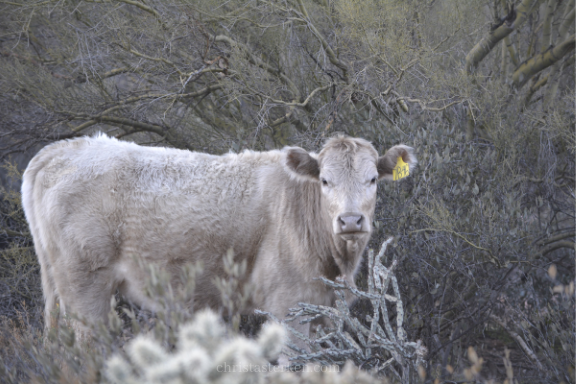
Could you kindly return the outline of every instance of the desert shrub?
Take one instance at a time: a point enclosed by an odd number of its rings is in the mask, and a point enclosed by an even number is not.
[[[33,248],[28,228],[21,205],[20,195],[19,191],[10,188],[6,185],[0,185],[0,236],[0,317],[5,317],[17,321],[20,313],[26,313],[27,322],[37,327],[41,327],[42,320],[41,316],[42,310],[38,304],[42,302],[42,295],[40,281],[40,269]],[[6,180],[15,184],[21,179],[22,171],[18,169],[14,162],[6,162],[0,167],[6,175]]]
[[[144,144],[185,148],[215,153],[296,145],[316,151],[326,138],[338,131],[371,140],[380,152],[399,142],[415,147],[420,163],[415,172],[401,183],[383,183],[379,188],[372,248],[394,235],[388,258],[402,260],[394,270],[404,305],[403,325],[409,340],[421,340],[428,350],[425,381],[470,380],[463,374],[467,368],[475,381],[574,382],[575,326],[574,294],[575,184],[574,1],[502,0],[381,1],[319,0],[269,1],[74,1],[21,1],[0,2],[0,160],[22,151],[28,158],[46,143],[99,131]],[[36,335],[41,326],[41,297],[38,271],[16,193],[5,185],[0,206],[0,315],[6,316],[5,325],[23,332],[12,339]],[[363,322],[374,310],[369,300],[360,300],[350,311]],[[178,339],[172,328],[174,317],[191,318],[182,305],[183,312],[170,314],[168,327],[153,337]],[[141,324],[162,320],[124,306]],[[234,319],[235,328],[253,331],[261,320],[240,321]],[[368,290],[368,263],[364,263],[356,285]],[[18,354],[5,349],[1,357],[8,367]],[[393,305],[387,314],[393,324],[399,314]],[[130,324],[133,320],[122,310],[122,320]],[[223,284],[233,299],[233,284]]]
[[[325,367],[309,365],[303,369],[302,376],[283,367],[271,365],[270,361],[277,359],[284,345],[287,333],[282,325],[275,323],[268,323],[255,341],[242,336],[230,337],[226,335],[226,328],[216,314],[210,311],[202,311],[197,313],[193,321],[180,327],[177,346],[172,353],[165,350],[159,342],[146,336],[140,336],[131,341],[126,347],[126,357],[118,354],[111,357],[105,364],[104,377],[112,383],[280,383],[374,383],[383,381],[360,371],[351,363],[346,365],[340,375],[338,367]]]
[[[382,244],[380,251],[377,255],[370,249],[367,256],[369,274],[367,279],[368,287],[366,292],[350,286],[343,280],[331,281],[320,277],[323,283],[335,289],[336,299],[335,308],[305,303],[299,303],[300,308],[292,310],[286,324],[294,321],[305,322],[312,322],[319,319],[326,320],[325,327],[320,325],[314,337],[308,337],[299,333],[287,325],[292,334],[305,341],[310,348],[310,352],[301,349],[293,344],[289,344],[290,348],[297,352],[291,360],[301,363],[320,363],[326,365],[343,365],[348,359],[370,371],[388,374],[405,383],[413,382],[416,378],[415,372],[422,371],[422,365],[426,365],[425,358],[427,351],[419,340],[415,342],[408,339],[403,326],[403,303],[394,271],[400,260],[393,260],[388,268],[381,263],[388,245],[394,238],[390,238]],[[349,297],[369,300],[372,305],[372,311],[359,319],[352,314],[348,307],[347,301]],[[388,302],[402,315],[397,317],[395,323],[390,323],[388,315]]]
[[[510,358],[517,369],[515,377],[538,382],[574,382],[574,339],[566,334],[574,332],[574,281],[574,148],[565,138],[574,123],[555,127],[557,134],[543,129],[528,121],[531,116],[518,110],[514,130],[502,129],[493,133],[490,141],[463,142],[461,134],[447,126],[430,124],[413,133],[413,141],[419,150],[419,169],[404,183],[384,186],[377,208],[378,231],[373,241],[379,241],[390,233],[398,234],[397,246],[391,249],[391,255],[403,259],[396,273],[405,300],[407,332],[414,339],[420,339],[430,349],[428,375],[445,379],[452,377],[451,369],[464,370],[468,346],[474,346],[485,363],[479,379],[505,377],[506,365],[502,361],[504,349],[508,347]],[[552,266],[558,271],[553,278],[547,272]],[[561,283],[563,291],[551,291]]]
[[[222,314],[206,311],[196,313],[192,304],[196,274],[201,273],[201,266],[188,266],[183,269],[179,281],[170,281],[167,273],[149,265],[145,293],[161,306],[154,314],[134,308],[128,303],[113,301],[107,324],[89,324],[69,313],[44,335],[22,313],[16,321],[4,317],[0,327],[1,352],[0,381],[8,383],[31,382],[81,382],[85,383],[106,382],[130,383],[143,381],[152,383],[185,382],[303,382],[327,383],[339,380],[345,383],[359,381],[370,383],[381,379],[362,372],[351,362],[344,366],[346,359],[337,361],[344,369],[336,380],[334,375],[340,368],[328,368],[326,359],[309,357],[304,361],[313,364],[303,368],[301,374],[290,373],[287,368],[273,365],[283,348],[288,352],[285,345],[286,335],[283,326],[276,323],[265,324],[255,339],[249,339],[238,331],[233,321],[226,325],[221,319],[223,313],[233,320],[238,312],[229,312],[231,307],[222,307]],[[78,340],[69,321],[81,321],[90,329],[92,337],[88,340]],[[242,267],[237,264],[230,264],[231,281],[241,276]],[[220,372],[217,367],[226,365],[240,367],[241,372]],[[230,293],[226,287],[218,286],[224,296]],[[233,306],[238,311],[242,300],[237,299]],[[259,371],[242,371],[251,365]],[[350,314],[345,312],[345,321],[352,322]]]

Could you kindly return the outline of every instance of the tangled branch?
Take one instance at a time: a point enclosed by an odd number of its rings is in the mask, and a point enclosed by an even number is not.
[[[308,338],[288,326],[287,328],[297,337],[305,341],[310,347],[310,352],[303,351],[291,343],[287,345],[297,353],[290,360],[305,363],[315,362],[327,365],[342,364],[351,359],[356,365],[375,369],[381,372],[387,369],[407,384],[411,365],[415,368],[426,364],[424,357],[428,351],[419,341],[408,341],[403,326],[404,310],[397,280],[393,272],[399,261],[396,258],[388,269],[381,262],[387,247],[394,240],[391,236],[382,245],[380,251],[376,256],[373,250],[368,251],[368,292],[361,291],[349,285],[342,279],[332,281],[322,277],[321,282],[334,289],[337,298],[335,308],[304,303],[299,303],[299,308],[292,310],[288,322],[298,321],[308,323],[320,318],[329,319],[334,326],[319,329],[315,339]],[[367,316],[368,325],[351,314],[345,298],[347,293],[359,298],[369,299],[373,307],[372,316]],[[395,304],[396,312],[396,325],[391,324],[388,312],[388,302]],[[386,293],[391,285],[394,295]],[[401,372],[396,371],[395,366],[399,367]]]

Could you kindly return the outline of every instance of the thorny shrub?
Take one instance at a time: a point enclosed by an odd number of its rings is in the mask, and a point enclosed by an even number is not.
[[[178,281],[169,281],[169,275],[151,265],[147,265],[148,277],[144,293],[160,306],[153,314],[112,298],[112,306],[116,310],[109,313],[108,324],[86,324],[91,330],[92,338],[88,341],[78,341],[68,321],[84,321],[71,314],[61,320],[44,335],[31,325],[24,312],[15,321],[5,318],[0,325],[1,352],[0,381],[9,383],[31,382],[76,382],[91,383],[98,382],[129,383],[133,382],[166,383],[189,383],[202,382],[219,383],[240,382],[299,383],[330,383],[381,382],[386,377],[363,373],[347,358],[329,362],[335,364],[331,369],[323,355],[338,354],[338,346],[333,343],[326,348],[319,348],[318,341],[310,341],[318,355],[316,359],[306,356],[297,360],[309,364],[300,368],[302,374],[293,373],[288,368],[274,364],[282,350],[289,353],[284,326],[271,321],[262,327],[254,342],[236,331],[233,322],[227,326],[220,320],[223,313],[233,319],[241,310],[242,298],[237,298],[234,304],[235,311],[230,314],[230,307],[223,307],[221,315],[208,311],[194,312],[193,298],[196,276],[203,271],[201,266],[185,266]],[[397,363],[421,365],[425,349],[403,339],[394,342],[403,357],[394,355]],[[363,345],[363,350],[389,349],[386,333],[378,325],[373,338],[363,335],[372,345]],[[231,263],[228,284],[233,287],[242,276],[240,265]],[[334,309],[336,315],[348,324],[357,323],[348,310],[339,305],[340,310]],[[384,280],[379,281],[378,295],[374,295],[374,289],[363,295],[384,300]],[[222,295],[226,297],[231,294],[226,286],[218,285]],[[413,351],[406,355],[404,349],[408,348],[414,350],[415,346],[421,349],[415,356]],[[293,319],[306,321],[309,311]],[[391,269],[382,279],[394,278]],[[410,378],[405,368],[403,382]],[[405,332],[399,326],[398,336]],[[331,342],[326,336],[322,342]]]
[[[22,151],[29,158],[47,142],[99,131],[145,144],[179,147],[217,153],[248,148],[260,150],[296,144],[315,151],[335,130],[372,140],[379,152],[401,142],[415,147],[420,167],[404,182],[380,184],[372,248],[391,235],[396,237],[387,257],[403,261],[394,269],[404,304],[404,327],[408,340],[421,340],[428,350],[426,367],[419,369],[426,382],[460,380],[556,383],[574,383],[575,327],[575,186],[574,1],[469,1],[385,0],[203,1],[49,1],[23,0],[0,3],[0,160]],[[39,270],[15,190],[3,190],[0,206],[0,298],[2,365],[13,375],[49,375],[56,359],[40,359],[27,352],[45,350],[35,341],[25,348],[23,340],[33,340],[42,326]],[[154,315],[134,311],[134,321],[123,312],[122,321],[153,329],[157,340],[178,339],[172,328],[152,327],[191,313]],[[350,311],[365,323],[374,310],[369,300],[359,300]],[[534,60],[563,48],[551,65],[534,72]],[[368,290],[368,267],[365,263],[356,283],[364,291]],[[493,46],[485,43],[508,27],[508,35]],[[47,350],[55,356],[74,352],[64,347]],[[388,321],[396,324],[398,312],[391,306]],[[255,328],[255,319],[240,324],[240,329]],[[89,368],[93,355],[85,357],[82,367]],[[521,84],[517,75],[526,75],[527,83]],[[114,342],[122,343],[124,331]]]

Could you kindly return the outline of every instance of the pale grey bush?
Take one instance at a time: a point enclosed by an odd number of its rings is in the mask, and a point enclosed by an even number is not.
[[[126,356],[118,353],[109,358],[105,365],[104,372],[105,379],[112,383],[152,383],[174,384],[195,383],[341,383],[368,383],[383,382],[356,368],[350,361],[339,375],[337,367],[306,366],[301,374],[289,371],[284,367],[271,365],[270,361],[277,360],[286,341],[286,332],[284,326],[273,322],[266,324],[256,341],[242,336],[232,336],[227,332],[218,315],[208,309],[198,313],[193,321],[182,326],[179,331],[177,349],[171,353],[167,352],[160,343],[150,335],[139,335],[125,346]]]
[[[383,183],[379,188],[374,227],[373,246],[395,233],[398,245],[389,253],[405,260],[394,270],[404,302],[404,325],[408,340],[421,339],[428,349],[426,373],[428,380],[457,381],[456,374],[466,368],[468,346],[474,346],[485,362],[481,379],[501,381],[508,375],[502,360],[507,347],[518,381],[546,383],[575,382],[575,296],[560,300],[550,289],[549,266],[559,268],[552,287],[576,281],[574,257],[575,148],[574,44],[569,52],[548,68],[543,68],[523,86],[515,78],[541,55],[549,55],[567,38],[574,39],[574,1],[472,1],[386,0],[374,2],[342,0],[254,1],[221,0],[161,1],[53,1],[19,0],[0,4],[0,160],[22,151],[28,159],[46,143],[99,130],[143,144],[189,148],[216,154],[244,149],[271,149],[294,144],[316,151],[324,139],[337,131],[371,140],[379,152],[401,142],[416,148],[420,167],[403,183]],[[25,302],[31,338],[42,325],[39,269],[18,201],[0,204],[0,244],[0,277],[0,314],[17,323]],[[24,346],[16,353],[8,347],[19,340],[9,327],[0,330],[0,369],[62,383],[52,362],[61,349],[39,350],[50,358],[29,357]],[[170,345],[176,342],[175,330],[192,316],[188,303],[169,299],[151,322],[139,321],[143,311],[130,312],[133,328],[125,333],[130,338],[154,324],[154,337]],[[354,313],[360,320],[373,313],[369,300]],[[494,33],[503,39],[505,28],[510,34],[496,45],[484,44]],[[367,290],[364,266],[355,283]],[[234,298],[238,294],[229,283],[223,297]],[[396,313],[393,304],[388,315],[394,324]],[[518,22],[501,24],[507,18],[519,17]]]
[[[379,253],[376,255],[371,248],[368,252],[368,288],[366,292],[350,286],[343,280],[339,279],[335,282],[324,278],[320,278],[325,284],[335,289],[337,298],[335,307],[299,303],[299,308],[291,310],[289,322],[299,321],[305,324],[321,318],[329,319],[332,327],[319,328],[315,338],[304,335],[287,326],[294,336],[303,340],[309,345],[311,351],[305,351],[292,344],[287,344],[293,351],[291,361],[302,363],[319,363],[325,365],[342,365],[349,359],[359,366],[370,368],[376,372],[390,373],[403,383],[413,382],[417,377],[414,373],[426,365],[425,357],[427,349],[420,340],[415,342],[408,340],[403,326],[404,316],[403,302],[394,272],[400,260],[394,259],[388,269],[382,262],[388,245],[394,240],[392,236],[382,243]],[[372,305],[372,315],[366,315],[366,321],[355,316],[351,313],[346,300],[347,294],[359,299],[368,299]],[[397,315],[395,324],[391,324],[389,317],[388,303],[392,303],[395,307]],[[387,292],[391,286],[393,290],[393,296]]]

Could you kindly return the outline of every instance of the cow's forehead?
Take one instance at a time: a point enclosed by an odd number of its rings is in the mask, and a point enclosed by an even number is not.
[[[350,154],[350,155],[367,153],[371,155],[376,159],[378,155],[377,152],[374,148],[371,143],[366,140],[359,138],[354,138],[342,136],[338,136],[328,140],[323,147],[319,155],[320,159],[330,153],[343,154]]]
[[[329,140],[323,148],[318,157],[321,169],[325,170],[346,171],[355,173],[367,171],[369,172],[375,169],[378,156],[377,152],[369,142],[363,139],[359,139],[346,137],[337,137]]]

